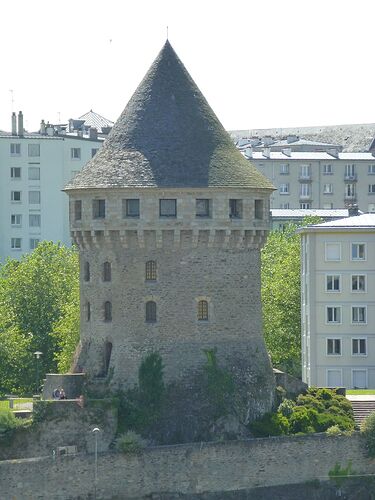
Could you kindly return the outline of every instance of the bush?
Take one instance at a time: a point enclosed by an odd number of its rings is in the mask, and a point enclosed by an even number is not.
[[[287,399],[286,399],[282,401],[278,408],[278,412],[280,412],[284,417],[288,417],[292,414],[293,410],[296,405],[296,404],[293,400]]]
[[[147,446],[146,441],[138,434],[133,431],[128,431],[120,436],[116,441],[116,446],[117,450],[123,453],[128,454],[133,454],[138,453]]]
[[[366,442],[366,446],[368,453],[369,457],[375,457],[375,412],[372,412],[369,416],[362,421],[360,429],[364,437]]]
[[[289,424],[288,419],[278,412],[279,413],[267,413],[260,419],[250,424],[250,429],[255,437],[262,437],[284,435],[289,433]]]
[[[1,410],[0,413],[0,434],[3,434],[17,427],[18,426],[18,422],[16,418],[13,413],[9,410]]]
[[[310,433],[315,431],[315,425],[318,413],[315,409],[311,408],[307,408],[302,406],[296,406],[293,411],[289,419],[290,424],[292,433]]]
[[[337,436],[342,435],[342,431],[338,425],[337,424],[330,427],[326,430],[326,434],[330,436]]]

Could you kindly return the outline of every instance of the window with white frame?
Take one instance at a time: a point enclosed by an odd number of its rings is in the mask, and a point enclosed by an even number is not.
[[[375,175],[375,164],[370,164],[372,165],[368,165],[368,174],[371,175]]]
[[[14,202],[21,202],[21,191],[11,191],[11,201]]]
[[[279,194],[284,195],[289,195],[289,183],[283,183],[279,185]]]
[[[29,245],[30,246],[30,250],[34,250],[38,245],[40,243],[40,239],[36,238],[30,238]]]
[[[341,323],[341,306],[327,306],[326,309],[326,321],[329,325],[333,323],[337,324]]]
[[[333,169],[331,164],[324,164],[323,167],[323,175],[332,175],[333,173]]]
[[[327,345],[326,343],[327,350],[326,348],[327,355],[334,355],[338,356],[341,355],[341,339],[339,338],[327,338]]]
[[[40,204],[41,202],[41,196],[40,191],[29,191],[29,204]]]
[[[366,275],[352,275],[351,278],[351,288],[352,292],[366,292]]]
[[[10,155],[13,156],[20,156],[21,154],[21,144],[19,143],[11,143],[10,146]]]
[[[289,164],[280,164],[280,174],[283,175],[288,175],[289,173]]]
[[[40,144],[28,144],[28,156],[31,157],[40,157]]]
[[[81,159],[81,148],[71,148],[71,159],[73,159],[77,160]]]
[[[352,306],[352,316],[351,314],[352,320],[352,324],[366,324],[367,322],[367,307],[365,306]]]
[[[371,194],[375,194],[375,184],[369,184],[368,187],[368,193]]]
[[[346,185],[345,190],[345,195],[348,197],[354,197],[355,195],[355,185],[350,183]]]
[[[340,282],[341,276],[339,275],[326,275],[326,291],[329,292],[340,292]]]
[[[302,202],[304,203],[300,203],[300,209],[310,209],[311,207],[310,203]]]
[[[301,184],[300,187],[300,196],[303,197],[309,197],[311,193],[311,189],[310,184]]]
[[[340,261],[341,259],[341,244],[337,242],[326,242],[325,245],[325,260],[328,261]]]
[[[323,194],[333,194],[333,184],[331,183],[327,183],[329,184],[324,184],[323,189]]]
[[[345,177],[351,178],[355,176],[355,164],[346,164],[345,167]]]
[[[362,260],[366,260],[366,247],[365,243],[352,243],[351,246],[351,260],[355,261]]]
[[[40,168],[38,167],[29,167],[28,170],[28,179],[31,180],[40,180]]]
[[[19,167],[11,167],[10,169],[10,173],[11,179],[21,179],[21,168]]]
[[[310,165],[306,164],[300,166],[300,177],[303,178],[310,178]]]
[[[29,227],[40,227],[41,225],[41,215],[39,214],[30,214],[29,217]]]
[[[365,338],[352,338],[352,355],[355,356],[366,356],[367,354],[367,339]]]
[[[11,226],[16,227],[21,227],[22,223],[22,215],[20,214],[11,214]]]
[[[16,250],[20,250],[22,247],[22,239],[20,238],[11,238],[11,249]]]

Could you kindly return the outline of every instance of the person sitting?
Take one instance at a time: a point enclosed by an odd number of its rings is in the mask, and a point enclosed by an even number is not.
[[[63,388],[61,388],[60,391],[60,396],[59,398],[60,400],[67,399],[67,397]]]

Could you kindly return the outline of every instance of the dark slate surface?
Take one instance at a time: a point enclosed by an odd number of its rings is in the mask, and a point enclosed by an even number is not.
[[[248,161],[238,152],[228,135],[169,43],[167,41],[113,128],[103,147],[73,180],[67,185],[66,189],[126,187],[250,187],[273,189],[272,184]]]

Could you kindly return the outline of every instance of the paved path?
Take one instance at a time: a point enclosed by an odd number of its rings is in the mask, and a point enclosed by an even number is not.
[[[350,395],[352,394],[346,395],[346,397],[349,401],[375,401],[375,394],[369,395]]]

